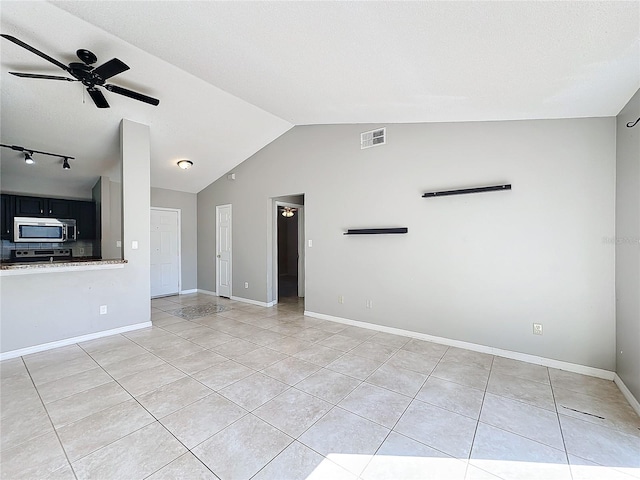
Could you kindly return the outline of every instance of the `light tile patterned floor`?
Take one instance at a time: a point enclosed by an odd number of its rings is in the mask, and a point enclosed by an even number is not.
[[[1,479],[223,479],[291,480],[508,479],[640,479],[640,420],[613,382],[446,346],[306,317],[298,303],[284,303],[269,309],[199,294],[152,300],[153,327],[1,362],[1,391]],[[227,308],[223,311],[189,321],[171,314],[179,308],[211,303]]]

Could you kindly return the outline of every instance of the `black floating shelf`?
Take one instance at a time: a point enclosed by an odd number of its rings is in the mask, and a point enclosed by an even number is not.
[[[350,229],[343,233],[345,235],[357,235],[380,234],[404,234],[408,233],[408,227],[401,227],[399,228],[380,228],[358,229]]]
[[[422,197],[425,198],[445,196],[456,195],[497,191],[511,190],[511,184],[506,184],[502,185],[498,185],[472,188],[452,190],[432,192],[423,193]]]

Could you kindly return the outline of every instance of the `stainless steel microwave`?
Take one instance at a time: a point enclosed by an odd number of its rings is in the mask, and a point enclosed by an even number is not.
[[[76,241],[76,220],[72,219],[64,219],[21,217],[14,217],[14,242],[53,243],[59,243],[72,241]]]

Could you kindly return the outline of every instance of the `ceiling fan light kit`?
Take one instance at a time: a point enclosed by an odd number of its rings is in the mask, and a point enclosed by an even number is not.
[[[25,78],[66,81],[71,82],[82,82],[97,108],[110,108],[109,104],[103,93],[98,87],[101,87],[110,92],[156,106],[160,104],[158,99],[115,85],[106,83],[107,80],[131,68],[116,57],[97,67],[92,66],[97,60],[96,55],[85,49],[76,50],[76,55],[82,62],[72,62],[66,65],[31,46],[13,36],[5,34],[0,34],[4,38],[44,59],[70,74],[74,78],[52,75],[45,75],[15,72],[8,72],[15,76]]]

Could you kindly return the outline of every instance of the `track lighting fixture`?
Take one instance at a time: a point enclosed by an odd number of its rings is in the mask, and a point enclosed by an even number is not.
[[[22,152],[24,156],[25,164],[31,165],[35,163],[34,159],[32,158],[33,154],[37,154],[51,156],[59,157],[63,159],[63,163],[62,165],[64,170],[70,170],[69,160],[75,160],[75,157],[68,156],[31,149],[26,148],[21,146],[13,145],[0,144],[0,147],[8,148],[17,151]]]

